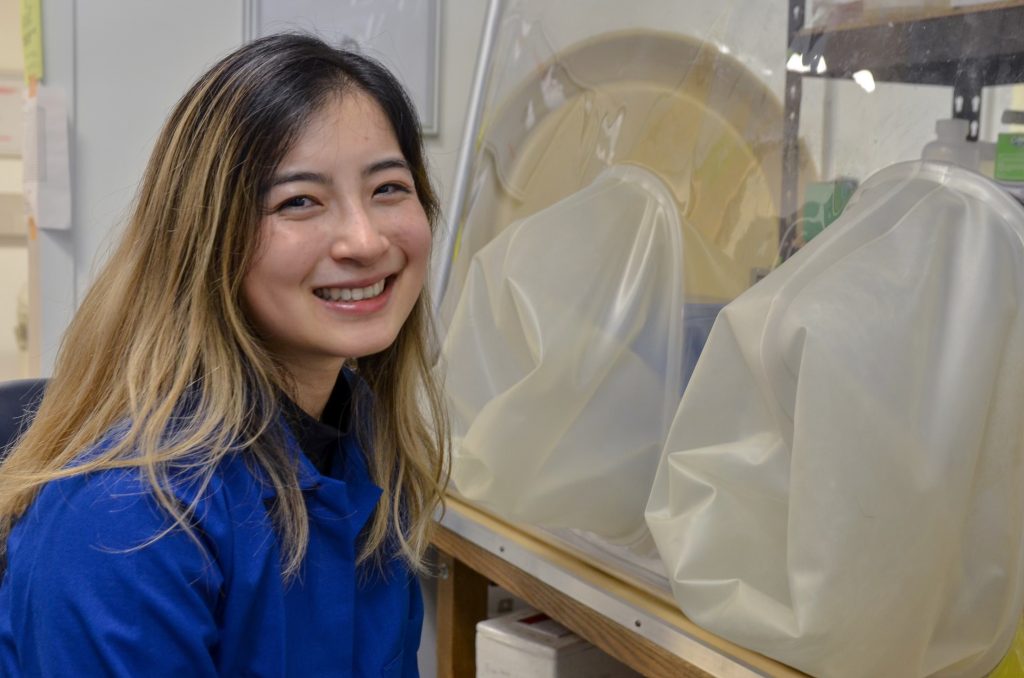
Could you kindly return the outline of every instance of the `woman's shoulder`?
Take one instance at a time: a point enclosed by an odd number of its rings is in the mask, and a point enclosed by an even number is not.
[[[45,485],[43,490],[59,491],[62,496],[72,493],[81,493],[90,500],[101,501],[108,500],[118,502],[124,499],[154,494],[153,481],[157,479],[182,506],[189,506],[198,502],[207,503],[225,494],[239,499],[253,493],[258,496],[266,475],[250,461],[246,449],[236,448],[225,453],[213,454],[207,449],[199,449],[170,461],[162,462],[152,471],[142,458],[133,457],[131,451],[118,460],[103,460],[100,464],[96,464],[124,435],[125,426],[112,428],[70,464],[68,471],[79,470]]]
[[[90,675],[103,672],[126,661],[146,663],[162,652],[168,652],[167,665],[197,666],[210,661],[209,648],[218,635],[215,616],[227,587],[234,581],[250,581],[253,573],[265,573],[273,581],[280,566],[271,525],[261,500],[259,483],[241,458],[230,457],[215,466],[204,483],[185,471],[170,474],[170,498],[176,508],[185,510],[185,525],[178,524],[160,500],[146,471],[138,466],[89,468],[87,458],[44,485],[8,536],[5,573],[0,590],[0,644],[12,638],[23,648],[41,648],[46,638],[46,652],[56,652],[63,667],[77,666]],[[126,637],[140,651],[127,658],[117,654]],[[68,643],[67,638],[88,638],[93,642]]]
[[[68,545],[87,538],[82,548],[105,550],[131,550],[169,536],[185,535],[186,541],[171,539],[170,543],[196,543],[196,538],[209,550],[219,550],[224,542],[231,541],[233,532],[240,519],[247,525],[257,524],[266,531],[270,530],[266,502],[267,491],[260,472],[249,463],[242,452],[225,455],[209,469],[188,464],[168,468],[160,484],[164,491],[163,498],[154,485],[150,471],[144,466],[87,468],[95,450],[109,444],[109,438],[105,438],[68,470],[77,471],[50,481],[44,485],[11,534],[9,548],[11,555],[33,542]],[[184,519],[188,529],[176,521],[169,506],[174,508]]]

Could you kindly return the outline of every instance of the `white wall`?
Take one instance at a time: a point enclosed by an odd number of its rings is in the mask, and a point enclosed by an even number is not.
[[[75,222],[77,230],[75,257],[80,266],[76,273],[76,290],[80,299],[119,231],[154,142],[164,119],[179,97],[208,66],[242,42],[242,15],[240,2],[209,2],[205,0],[177,0],[173,3],[127,3],[122,0],[92,0],[76,3],[76,93]]]
[[[426,148],[431,168],[432,179],[446,209],[453,188],[455,169],[463,129],[473,73],[487,5],[484,0],[450,0],[442,5],[442,34],[440,40],[440,115],[441,123],[439,134],[426,139]]]
[[[22,162],[20,158],[8,157],[0,157],[0,193],[20,193],[22,189]]]
[[[0,245],[0,381],[27,376],[27,365],[18,348],[15,338],[14,329],[17,323],[17,296],[28,282],[28,259],[27,244],[5,239]],[[20,0],[0,0],[0,71],[23,72],[20,32]],[[0,192],[5,205],[13,205],[14,209],[4,209],[0,214],[0,218],[14,222],[0,225],[0,233],[24,232],[24,223],[18,203],[22,190],[22,163],[19,158],[0,158]]]
[[[19,71],[23,70],[22,59],[20,28],[20,0],[0,0],[0,70],[14,70]]]

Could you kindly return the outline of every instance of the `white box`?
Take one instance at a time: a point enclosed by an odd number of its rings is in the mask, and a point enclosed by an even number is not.
[[[510,614],[480,622],[477,626],[476,643],[477,678],[632,678],[640,675],[627,667],[543,614],[531,609],[524,609]]]

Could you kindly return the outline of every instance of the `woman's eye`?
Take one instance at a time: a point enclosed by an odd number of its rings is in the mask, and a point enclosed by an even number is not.
[[[284,214],[291,213],[305,214],[310,212],[321,204],[317,199],[308,195],[300,195],[289,198],[278,203],[271,210],[272,213],[280,213]]]
[[[308,196],[296,196],[285,201],[279,205],[278,210],[291,209],[299,209],[311,207],[315,205],[314,200]]]
[[[400,194],[409,194],[412,192],[410,188],[402,184],[391,182],[382,185],[375,189],[374,195],[379,195],[388,196]]]

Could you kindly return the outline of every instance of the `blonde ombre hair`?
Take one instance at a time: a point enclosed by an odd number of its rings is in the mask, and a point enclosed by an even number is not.
[[[298,485],[296,459],[286,450],[280,396],[294,393],[289,374],[261,340],[241,305],[241,285],[258,245],[264,193],[275,168],[311,117],[328,102],[356,92],[372,96],[390,120],[400,147],[413,172],[417,193],[433,227],[439,207],[427,176],[417,118],[401,86],[381,65],[360,55],[332,48],[309,35],[276,35],[247,44],[211,67],[179,101],[159,136],[148,165],[125,233],[67,329],[54,373],[32,425],[0,467],[0,542],[4,550],[11,530],[47,481],[107,469],[138,468],[177,528],[192,531],[192,513],[219,464],[227,455],[242,454],[260,468],[278,496],[270,510],[280,540],[284,575],[296,575],[305,553],[309,532],[305,503]],[[434,514],[446,485],[447,424],[440,391],[429,366],[430,306],[424,289],[392,347],[349,363],[368,388],[355,388],[356,432],[366,452],[371,476],[384,492],[361,545],[358,562],[397,555],[420,568]],[[184,478],[199,491],[191,504],[183,505],[172,490]]]

